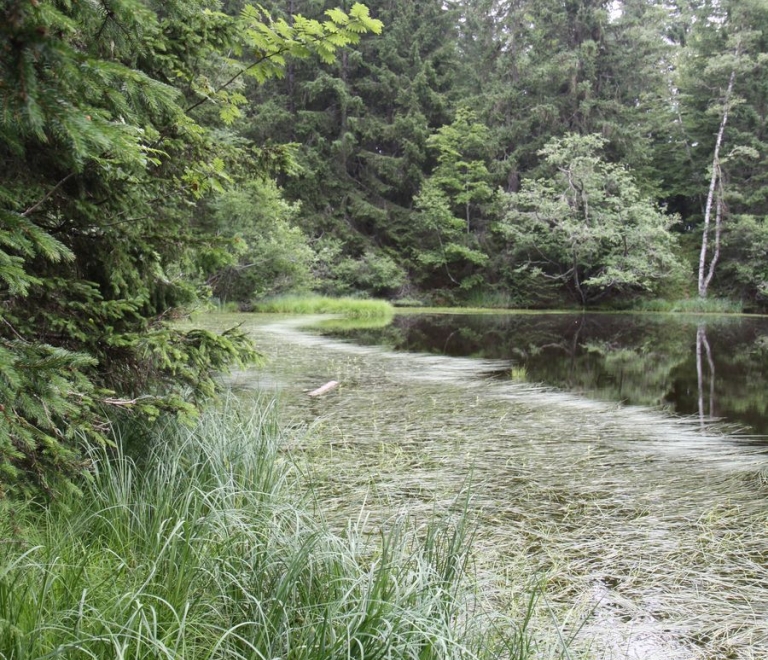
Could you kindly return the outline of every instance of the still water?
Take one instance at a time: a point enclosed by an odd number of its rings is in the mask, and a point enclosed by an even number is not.
[[[459,314],[399,315],[385,328],[345,329],[328,325],[321,331],[324,335],[370,345],[382,345],[393,350],[503,360],[506,366],[492,373],[493,377],[538,383],[597,399],[661,408],[682,416],[694,416],[704,423],[721,421],[738,434],[768,435],[768,317],[699,317],[664,315],[555,314]]]

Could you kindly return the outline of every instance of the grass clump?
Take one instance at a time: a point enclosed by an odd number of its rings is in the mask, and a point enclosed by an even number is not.
[[[339,298],[334,298],[322,296],[283,296],[256,303],[253,311],[265,313],[310,314],[336,314],[351,318],[391,318],[394,314],[394,307],[388,302],[383,300],[361,299],[347,297]]]
[[[281,659],[302,660],[338,658],[492,658],[511,641],[491,637],[474,608],[472,595],[467,589],[468,533],[464,524],[437,523],[417,531],[400,522],[378,535],[352,524],[345,534],[335,534],[299,503],[296,476],[281,449],[273,414],[267,409],[247,418],[235,413],[206,415],[194,431],[167,425],[138,464],[122,453],[92,455],[92,477],[82,485],[82,495],[62,500],[43,512],[23,508],[0,520],[0,537],[14,541],[0,544],[0,657],[18,660],[46,657],[89,658]]]
[[[724,314],[737,314],[743,311],[742,302],[723,298],[706,298],[692,297],[677,300],[653,299],[640,301],[634,307],[634,311],[651,312],[682,313],[699,314],[703,313]]]

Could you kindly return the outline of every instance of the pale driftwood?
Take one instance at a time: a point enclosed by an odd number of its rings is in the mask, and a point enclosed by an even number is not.
[[[334,389],[339,386],[340,382],[332,380],[318,388],[308,393],[308,396],[316,397],[324,394]]]

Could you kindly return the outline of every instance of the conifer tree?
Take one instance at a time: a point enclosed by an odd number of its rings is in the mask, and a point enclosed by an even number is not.
[[[466,93],[477,99],[480,115],[494,132],[503,159],[497,167],[498,182],[512,192],[519,186],[521,176],[535,169],[540,162],[538,152],[551,139],[572,131],[583,135],[599,133],[610,141],[605,150],[610,160],[626,162],[640,176],[639,185],[651,189],[655,184],[654,173],[648,170],[656,141],[665,141],[672,118],[662,110],[668,105],[670,68],[674,46],[665,38],[670,10],[665,3],[652,0],[579,0],[564,3],[547,0],[525,0],[515,3],[486,0],[479,2],[461,2],[464,28],[460,46],[467,62]]]
[[[205,200],[232,184],[231,164],[249,160],[249,148],[215,133],[215,125],[235,121],[245,100],[237,85],[248,74],[259,80],[282,74],[286,57],[316,55],[330,62],[340,46],[357,42],[362,33],[381,29],[362,5],[327,13],[323,22],[297,19],[292,26],[247,6],[236,20],[220,12],[216,0],[195,0],[158,4],[145,0],[106,0],[100,3],[7,1],[0,12],[0,440],[0,481],[16,489],[30,487],[52,492],[82,466],[78,450],[82,441],[108,442],[110,410],[131,410],[153,419],[164,410],[193,415],[195,401],[216,391],[215,372],[256,355],[246,337],[236,331],[219,335],[198,330],[182,332],[167,323],[205,294],[203,263],[222,249],[220,239],[196,223],[196,211]]]
[[[420,230],[414,261],[417,266],[416,277],[434,287],[471,289],[483,282],[482,269],[489,257],[480,249],[486,228],[484,209],[495,198],[487,165],[490,158],[490,130],[478,121],[476,114],[465,108],[460,108],[454,121],[436,131],[428,140],[428,144],[437,154],[437,165],[430,177],[426,179],[415,201],[418,214],[416,223]]]
[[[435,162],[426,144],[431,133],[451,120],[454,102],[452,94],[457,66],[455,46],[456,14],[437,0],[370,2],[371,12],[387,26],[381,38],[366,40],[330,66],[308,61],[295,64],[290,92],[284,81],[275,81],[252,92],[261,101],[248,121],[247,133],[260,144],[269,144],[275,137],[298,144],[297,159],[302,172],[282,181],[288,198],[301,202],[300,224],[313,238],[322,276],[329,291],[346,292],[355,289],[378,295],[394,295],[405,283],[406,272],[413,264],[409,258],[418,239],[414,231],[414,198]],[[295,0],[297,5],[316,12],[326,6]]]

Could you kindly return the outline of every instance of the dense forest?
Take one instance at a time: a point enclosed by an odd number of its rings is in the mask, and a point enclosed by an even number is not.
[[[425,303],[549,307],[566,305],[627,307],[648,298],[731,297],[752,312],[768,306],[768,5],[762,0],[379,0],[366,3],[287,0],[252,5],[236,0],[4,0],[0,19],[0,482],[26,489],[20,474],[33,474],[35,489],[54,490],[53,476],[64,477],[82,467],[76,448],[84,437],[106,441],[109,419],[128,409],[152,418],[168,410],[192,416],[196,399],[214,391],[213,371],[256,357],[245,336],[180,330],[172,321],[202,300],[250,306],[254,301],[289,291],[365,295]]]
[[[311,60],[289,65],[285,76],[243,91],[249,100],[235,126],[262,148],[290,148],[293,167],[277,173],[286,225],[269,220],[269,232],[301,230],[281,240],[291,272],[274,262],[282,255],[264,244],[264,227],[232,226],[249,246],[235,266],[220,272],[214,288],[221,300],[239,300],[308,285],[330,293],[354,293],[446,303],[487,302],[511,306],[626,305],[644,297],[724,296],[742,300],[748,310],[765,305],[766,129],[766,32],[768,9],[763,2],[540,0],[513,2],[475,0],[368,3],[385,27],[380,37],[365,39],[329,66]],[[272,11],[317,14],[324,3],[295,1],[271,6]],[[238,202],[242,217],[253,218],[242,190],[229,197],[225,219],[231,222]],[[250,197],[252,207],[267,208],[264,191]]]

